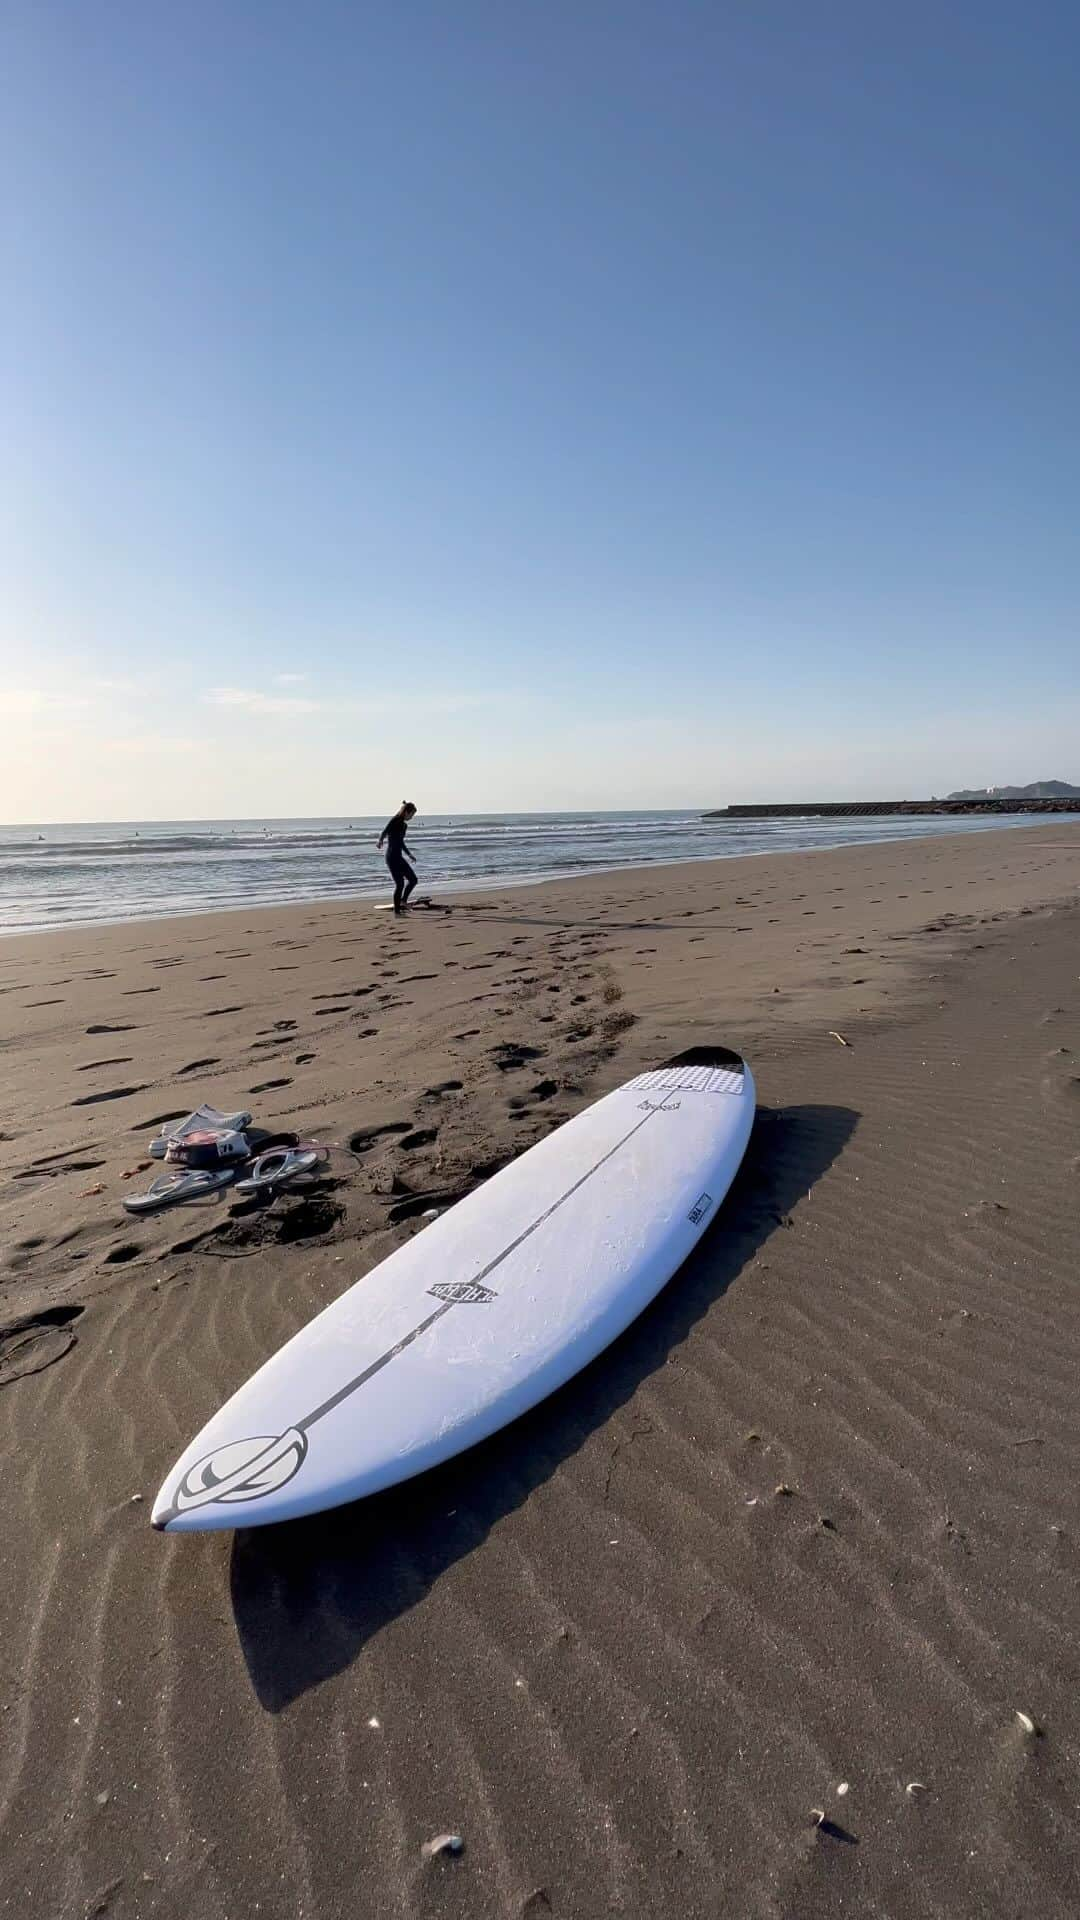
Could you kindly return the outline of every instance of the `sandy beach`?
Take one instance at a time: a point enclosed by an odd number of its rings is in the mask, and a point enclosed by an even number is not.
[[[1021,830],[616,873],[468,897],[399,923],[362,902],[242,912],[9,939],[0,943],[0,1461],[0,1913],[40,1920],[157,1915],[189,1920],[668,1916],[1072,1919],[1080,1908],[1080,1721],[1077,1215],[1080,1204],[1080,825],[1041,820]],[[470,1455],[378,1500],[279,1529],[172,1539],[150,1531],[149,1504],[178,1452],[226,1395],[297,1328],[423,1223],[582,1106],[639,1069],[706,1040],[744,1049],[758,1079],[759,1115],[742,1174],[699,1252],[626,1337],[552,1400]],[[150,1181],[149,1134],[203,1100],[327,1142],[332,1154],[319,1187],[256,1210],[221,1199],[135,1222],[120,1201]],[[460,1859],[422,1858],[423,1842],[452,1829],[466,1842]]]

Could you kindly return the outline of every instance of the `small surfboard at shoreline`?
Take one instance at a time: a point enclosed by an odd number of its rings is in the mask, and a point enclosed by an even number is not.
[[[415,896],[408,902],[408,910],[439,911],[449,911],[442,903],[434,901],[431,896]],[[374,911],[385,912],[393,911],[393,901],[376,903]]]
[[[181,1456],[159,1492],[151,1517],[158,1530],[195,1531],[268,1524],[333,1507],[405,1481],[489,1437],[555,1391],[614,1341],[672,1277],[714,1219],[741,1162],[754,1120],[755,1092],[751,1070],[736,1052],[704,1046],[635,1076],[533,1146],[384,1260],[291,1339],[214,1415]]]

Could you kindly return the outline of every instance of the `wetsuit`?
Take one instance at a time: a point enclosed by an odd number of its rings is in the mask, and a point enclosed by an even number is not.
[[[395,815],[384,828],[382,837],[386,843],[385,857],[387,866],[395,882],[394,895],[394,911],[399,912],[406,905],[410,894],[416,885],[418,876],[406,857],[406,836],[408,824],[400,815]]]

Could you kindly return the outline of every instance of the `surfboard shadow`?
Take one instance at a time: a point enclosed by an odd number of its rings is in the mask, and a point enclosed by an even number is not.
[[[238,1636],[257,1699],[273,1713],[350,1665],[373,1635],[424,1597],[447,1568],[479,1546],[494,1526],[516,1508],[620,1408],[704,1317],[843,1150],[860,1118],[846,1106],[804,1105],[777,1109],[759,1106],[747,1156],[716,1223],[669,1285],[623,1335],[574,1379],[511,1426],[443,1466],[386,1493],[307,1519],[235,1533],[230,1564],[231,1596]]]

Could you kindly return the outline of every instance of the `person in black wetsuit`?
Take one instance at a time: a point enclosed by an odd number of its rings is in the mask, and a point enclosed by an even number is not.
[[[394,880],[394,911],[397,916],[407,910],[409,897],[417,883],[417,875],[410,863],[411,851],[406,844],[406,832],[417,811],[414,803],[406,801],[395,815],[389,820],[379,836],[378,848],[386,847],[385,857],[387,866]]]

